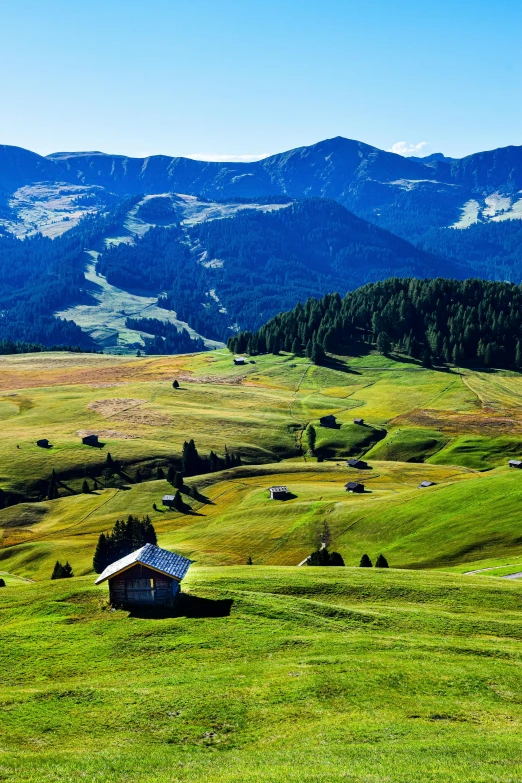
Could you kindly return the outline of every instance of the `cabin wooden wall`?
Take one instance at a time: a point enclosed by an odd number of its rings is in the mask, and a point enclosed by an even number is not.
[[[136,564],[127,570],[109,579],[110,602],[114,605],[134,604],[171,606],[179,590],[179,581],[169,577],[140,564]]]

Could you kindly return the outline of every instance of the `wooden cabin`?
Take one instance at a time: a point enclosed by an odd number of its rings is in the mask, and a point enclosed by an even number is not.
[[[99,446],[99,442],[98,435],[92,434],[90,434],[83,437],[82,438],[82,442],[84,445],[93,446]]]
[[[509,467],[516,468],[522,468],[522,462],[521,460],[517,460],[511,459],[513,460],[509,460]]]
[[[367,469],[368,467],[368,463],[363,460],[356,458],[351,458],[346,462],[346,466],[351,468],[362,469]]]
[[[269,487],[270,499],[285,499],[288,495],[288,490],[286,486],[274,486],[270,488]]]
[[[360,493],[364,492],[364,484],[357,482],[347,482],[345,486],[346,490],[346,491],[351,492]]]
[[[424,488],[429,487],[435,485],[435,482],[430,481],[428,480],[424,480],[419,484],[418,488]]]
[[[237,365],[244,365],[246,364],[246,360],[245,357],[235,356],[234,359],[234,364]]]
[[[108,580],[109,584],[109,598],[112,606],[153,606],[172,607],[180,590],[180,584],[192,561],[182,556],[151,544],[145,546],[109,565],[98,578],[94,584],[99,584]]]
[[[37,440],[36,444],[38,447],[45,448],[49,448],[50,444],[49,440],[44,438],[45,439],[41,439]]]
[[[162,504],[165,506],[169,507],[173,507],[174,505],[175,499],[175,495],[165,494],[162,499]]]
[[[364,419],[362,418],[355,418],[353,423],[357,425],[359,425],[363,426],[364,424]]]
[[[320,426],[324,427],[335,428],[337,425],[336,417],[333,415],[327,415],[320,418],[319,421]]]

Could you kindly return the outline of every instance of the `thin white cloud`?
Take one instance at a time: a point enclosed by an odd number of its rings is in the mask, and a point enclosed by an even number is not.
[[[195,153],[191,154],[188,154],[183,157],[185,157],[197,160],[216,162],[251,162],[260,160],[268,157],[271,153],[253,154],[245,154],[241,155],[233,154],[196,153]]]
[[[423,157],[430,154],[431,144],[425,141],[415,144],[405,141],[399,141],[394,144],[388,151],[404,156],[414,156]]]

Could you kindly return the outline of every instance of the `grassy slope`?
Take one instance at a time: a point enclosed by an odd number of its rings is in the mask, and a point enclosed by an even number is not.
[[[152,508],[171,487],[164,481],[151,481],[121,489],[108,489],[49,502],[20,504],[0,511],[1,569],[32,578],[47,578],[56,558],[70,559],[77,574],[88,574],[96,537],[127,513],[150,514],[163,542],[209,565],[243,563],[250,554],[257,563],[291,565],[301,561],[319,541],[326,520],[335,546],[352,565],[367,551],[373,559],[382,549],[396,567],[472,567],[471,563],[507,564],[522,553],[518,524],[521,473],[502,469],[483,475],[458,466],[487,467],[505,463],[507,455],[520,455],[518,429],[522,430],[522,381],[514,373],[442,373],[373,356],[350,360],[350,366],[318,367],[290,356],[263,356],[245,367],[234,367],[226,350],[193,356],[145,358],[128,362],[120,357],[51,355],[2,358],[0,414],[5,424],[0,433],[0,487],[19,490],[54,469],[78,490],[86,467],[103,464],[107,451],[128,465],[162,463],[178,457],[184,439],[194,437],[201,451],[232,449],[268,465],[193,479],[208,501],[192,504],[190,516]],[[304,426],[310,421],[316,424],[318,451],[335,460],[319,465],[314,460],[273,463],[274,458],[298,451]],[[365,453],[373,469],[363,474],[345,469],[340,455]],[[270,503],[266,490],[273,483],[285,483],[297,497],[285,503]],[[106,444],[101,450],[81,446],[77,433],[84,428],[99,431]],[[368,490],[363,496],[347,495],[342,486],[350,478],[363,476]],[[317,427],[319,415],[335,412],[341,427],[333,430]],[[91,404],[116,399],[130,401],[115,409],[92,410]],[[36,448],[35,438],[47,436],[54,442],[51,451]],[[426,477],[439,485],[423,492],[416,487]],[[174,376],[181,379],[183,389],[175,393],[170,385]],[[353,426],[353,415],[363,416],[368,426]],[[512,436],[498,436],[509,425]]]
[[[0,731],[0,774],[7,783],[47,783],[92,780],[100,783],[237,782],[335,781],[453,783],[519,782],[522,772],[519,735],[521,718],[520,585],[507,582],[432,573],[244,567],[227,569],[192,569],[184,585],[199,601],[184,605],[189,615],[165,619],[132,618],[106,609],[106,587],[94,587],[90,578],[22,587],[0,593],[2,700]],[[215,617],[229,607],[231,615]]]

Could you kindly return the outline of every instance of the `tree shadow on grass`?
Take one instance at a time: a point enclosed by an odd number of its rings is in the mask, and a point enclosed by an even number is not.
[[[181,593],[178,597],[173,607],[138,606],[130,608],[129,618],[144,619],[162,619],[178,617],[197,618],[229,617],[233,603],[233,599],[212,599],[204,598],[185,593]]]

